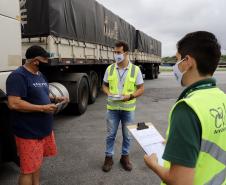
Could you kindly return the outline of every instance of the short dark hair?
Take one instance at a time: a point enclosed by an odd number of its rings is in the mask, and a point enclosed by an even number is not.
[[[197,64],[197,68],[200,75],[204,75],[204,76],[209,74],[213,75],[216,69],[220,59],[221,53],[221,47],[217,39],[214,34],[211,33],[206,31],[199,31],[195,32],[189,33],[188,34],[184,36],[181,40],[178,41],[177,46],[178,53],[181,55],[182,59],[187,55],[189,55],[195,59]]]
[[[129,50],[129,47],[127,43],[124,41],[118,41],[115,43],[115,47],[123,47],[123,51],[126,52],[130,51]]]
[[[34,46],[29,47],[26,52],[25,57],[26,55],[26,59],[32,59],[36,57],[40,57],[49,58],[50,56],[50,55],[45,49],[40,46],[36,45],[32,45]]]

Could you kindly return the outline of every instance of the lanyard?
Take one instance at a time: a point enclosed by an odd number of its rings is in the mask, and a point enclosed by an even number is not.
[[[120,73],[118,69],[117,69],[120,80],[120,83],[122,81],[123,77],[127,70],[126,68],[121,76]]]

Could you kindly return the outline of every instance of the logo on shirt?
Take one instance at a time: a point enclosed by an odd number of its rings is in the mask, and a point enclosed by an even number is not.
[[[220,133],[226,131],[226,119],[225,121],[226,116],[225,118],[226,110],[224,103],[222,107],[213,108],[209,110],[212,117],[214,118],[215,122],[215,127],[216,129],[214,130],[214,134]]]
[[[48,84],[46,83],[33,83],[33,86],[36,87],[48,87]]]

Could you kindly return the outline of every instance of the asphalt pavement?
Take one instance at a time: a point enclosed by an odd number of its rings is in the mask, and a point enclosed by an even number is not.
[[[159,185],[160,179],[150,170],[146,166],[143,161],[144,153],[138,144],[133,140],[130,156],[133,164],[133,169],[131,173],[123,170],[119,163],[122,139],[121,128],[119,128],[117,136],[115,148],[114,165],[112,170],[108,173],[104,173],[101,169],[104,159],[106,128],[105,120],[106,104],[106,97],[102,94],[100,94],[97,100],[93,105],[89,105],[88,109],[84,115],[75,117],[74,116],[58,115],[55,119],[54,128],[58,149],[58,155],[53,158],[49,158],[45,159],[42,169],[41,176],[41,185]],[[164,137],[167,126],[168,113],[179,95],[183,88],[178,85],[171,72],[166,72],[161,74],[157,80],[145,80],[145,94],[137,100],[136,121],[134,122],[152,122]],[[0,167],[0,185],[13,185],[17,184],[17,181],[19,170],[13,163],[7,163]],[[215,74],[219,87],[226,92],[226,72],[218,72]]]

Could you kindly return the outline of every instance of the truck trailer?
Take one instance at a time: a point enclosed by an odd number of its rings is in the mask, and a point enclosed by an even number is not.
[[[161,42],[151,37],[139,30],[136,30],[136,34],[135,53],[135,64],[139,66],[140,66],[141,70],[145,76],[146,79],[154,79],[158,78],[159,70],[159,66],[161,62]]]
[[[57,112],[64,111],[71,114],[78,115],[82,114],[86,111],[88,104],[94,103],[96,99],[101,86],[104,73],[108,65],[114,63],[114,45],[116,41],[122,40],[128,43],[130,49],[129,56],[130,61],[139,66],[146,79],[153,79],[158,77],[159,70],[159,66],[161,62],[161,42],[158,41],[139,30],[94,0],[6,0],[0,0],[0,22],[2,30],[0,36],[0,52],[1,56],[0,67],[0,126],[1,138],[6,132],[9,136],[0,139],[0,160],[1,160],[2,148],[6,147],[1,142],[4,141],[10,142],[11,152],[15,150],[15,146],[10,128],[9,111],[7,104],[5,85],[6,80],[11,71],[15,69],[25,61],[25,52],[27,48],[33,45],[39,45],[46,49],[51,55],[48,64],[45,68],[40,69],[50,83],[49,88],[52,96],[68,96],[70,100],[67,106],[64,106]],[[16,156],[13,154],[11,160]]]
[[[32,45],[40,45],[50,52],[52,57],[49,61],[49,66],[42,70],[49,81],[55,83],[50,87],[62,94],[64,93],[69,94],[70,102],[64,111],[74,114],[80,114],[85,113],[88,103],[94,103],[100,87],[104,73],[108,65],[114,62],[113,50],[114,44],[117,40],[121,40],[125,41],[129,44],[130,52],[130,61],[140,66],[147,79],[157,78],[159,71],[159,65],[161,61],[161,43],[138,30],[121,18],[113,13],[97,2],[93,0],[23,0],[24,4],[21,4],[22,28],[22,41],[23,55],[27,48]]]

